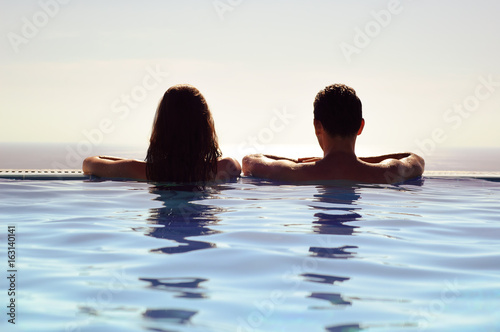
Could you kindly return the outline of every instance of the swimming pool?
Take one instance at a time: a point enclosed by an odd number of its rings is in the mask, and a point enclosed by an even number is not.
[[[197,191],[188,187],[166,188],[135,182],[72,180],[19,180],[0,179],[0,205],[3,239],[7,237],[8,225],[15,226],[16,264],[16,326],[7,322],[8,285],[3,278],[1,331],[500,331],[500,289],[500,183],[495,179],[426,177],[421,180],[397,186],[333,184],[325,185],[292,185],[247,178]]]

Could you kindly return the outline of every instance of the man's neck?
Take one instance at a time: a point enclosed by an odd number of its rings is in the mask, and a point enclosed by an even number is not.
[[[337,137],[325,137],[322,146],[324,153],[324,158],[330,155],[339,154],[351,155],[356,158],[355,152],[355,148],[356,136],[352,137],[345,138],[336,136]]]

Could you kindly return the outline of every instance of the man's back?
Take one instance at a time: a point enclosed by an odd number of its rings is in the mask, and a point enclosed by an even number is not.
[[[423,173],[424,163],[422,158],[411,153],[397,154],[366,158],[358,158],[353,154],[341,152],[333,152],[322,158],[315,158],[311,161],[304,162],[271,156],[255,155],[246,156],[243,160],[243,171],[245,175],[284,181],[300,182],[304,181],[313,182],[336,180],[344,180],[368,183],[394,183],[417,177]]]
[[[314,103],[314,130],[320,146],[324,154],[324,158],[307,158],[296,160],[271,156],[255,155],[246,156],[243,160],[243,174],[270,179],[289,181],[315,181],[344,180],[373,183],[394,183],[399,182],[422,175],[424,168],[424,160],[415,154],[405,153],[366,158],[358,158],[355,153],[356,138],[363,132],[365,122],[362,116],[362,104],[354,89],[342,84],[333,84],[320,91],[316,96]]]

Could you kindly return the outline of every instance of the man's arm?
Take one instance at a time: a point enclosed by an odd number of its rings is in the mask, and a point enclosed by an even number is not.
[[[420,176],[423,174],[425,167],[425,162],[423,158],[413,153],[402,153],[400,154],[394,154],[377,157],[365,158],[358,158],[361,160],[371,164],[376,163],[383,167],[383,177],[386,183],[395,183],[400,182]]]
[[[360,158],[361,164],[352,165],[349,172],[336,176],[332,176],[325,168],[325,163],[319,168],[319,163],[315,163],[321,158],[306,158],[307,162],[298,162],[281,159],[272,159],[260,154],[245,156],[243,159],[243,171],[244,175],[276,180],[289,181],[308,181],[338,179],[346,179],[371,183],[395,183],[402,182],[408,179],[414,178],[422,175],[425,165],[423,158],[411,153],[403,153],[382,156],[378,157]]]
[[[297,181],[306,180],[307,174],[306,164],[298,163],[295,160],[286,158],[275,159],[261,154],[255,154],[253,155],[248,155],[243,158],[243,171],[244,175],[274,180],[291,181]]]
[[[390,159],[395,159],[399,160],[410,156],[413,153],[397,153],[393,154],[388,154],[379,156],[371,157],[359,157],[358,159],[368,163],[379,163],[385,160]]]

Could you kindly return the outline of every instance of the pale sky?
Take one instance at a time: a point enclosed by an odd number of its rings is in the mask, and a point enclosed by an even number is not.
[[[498,34],[500,30],[500,3],[496,1],[432,1],[428,0],[374,1],[213,0],[151,1],[60,0],[20,1],[0,0],[0,142],[90,142],[95,145],[110,144],[147,146],[156,105],[167,87],[180,83],[191,83],[204,94],[213,113],[221,145],[316,144],[312,123],[312,104],[317,91],[332,83],[344,83],[353,87],[361,98],[366,122],[365,132],[358,138],[358,145],[415,151],[452,147],[500,147],[500,44]]]

